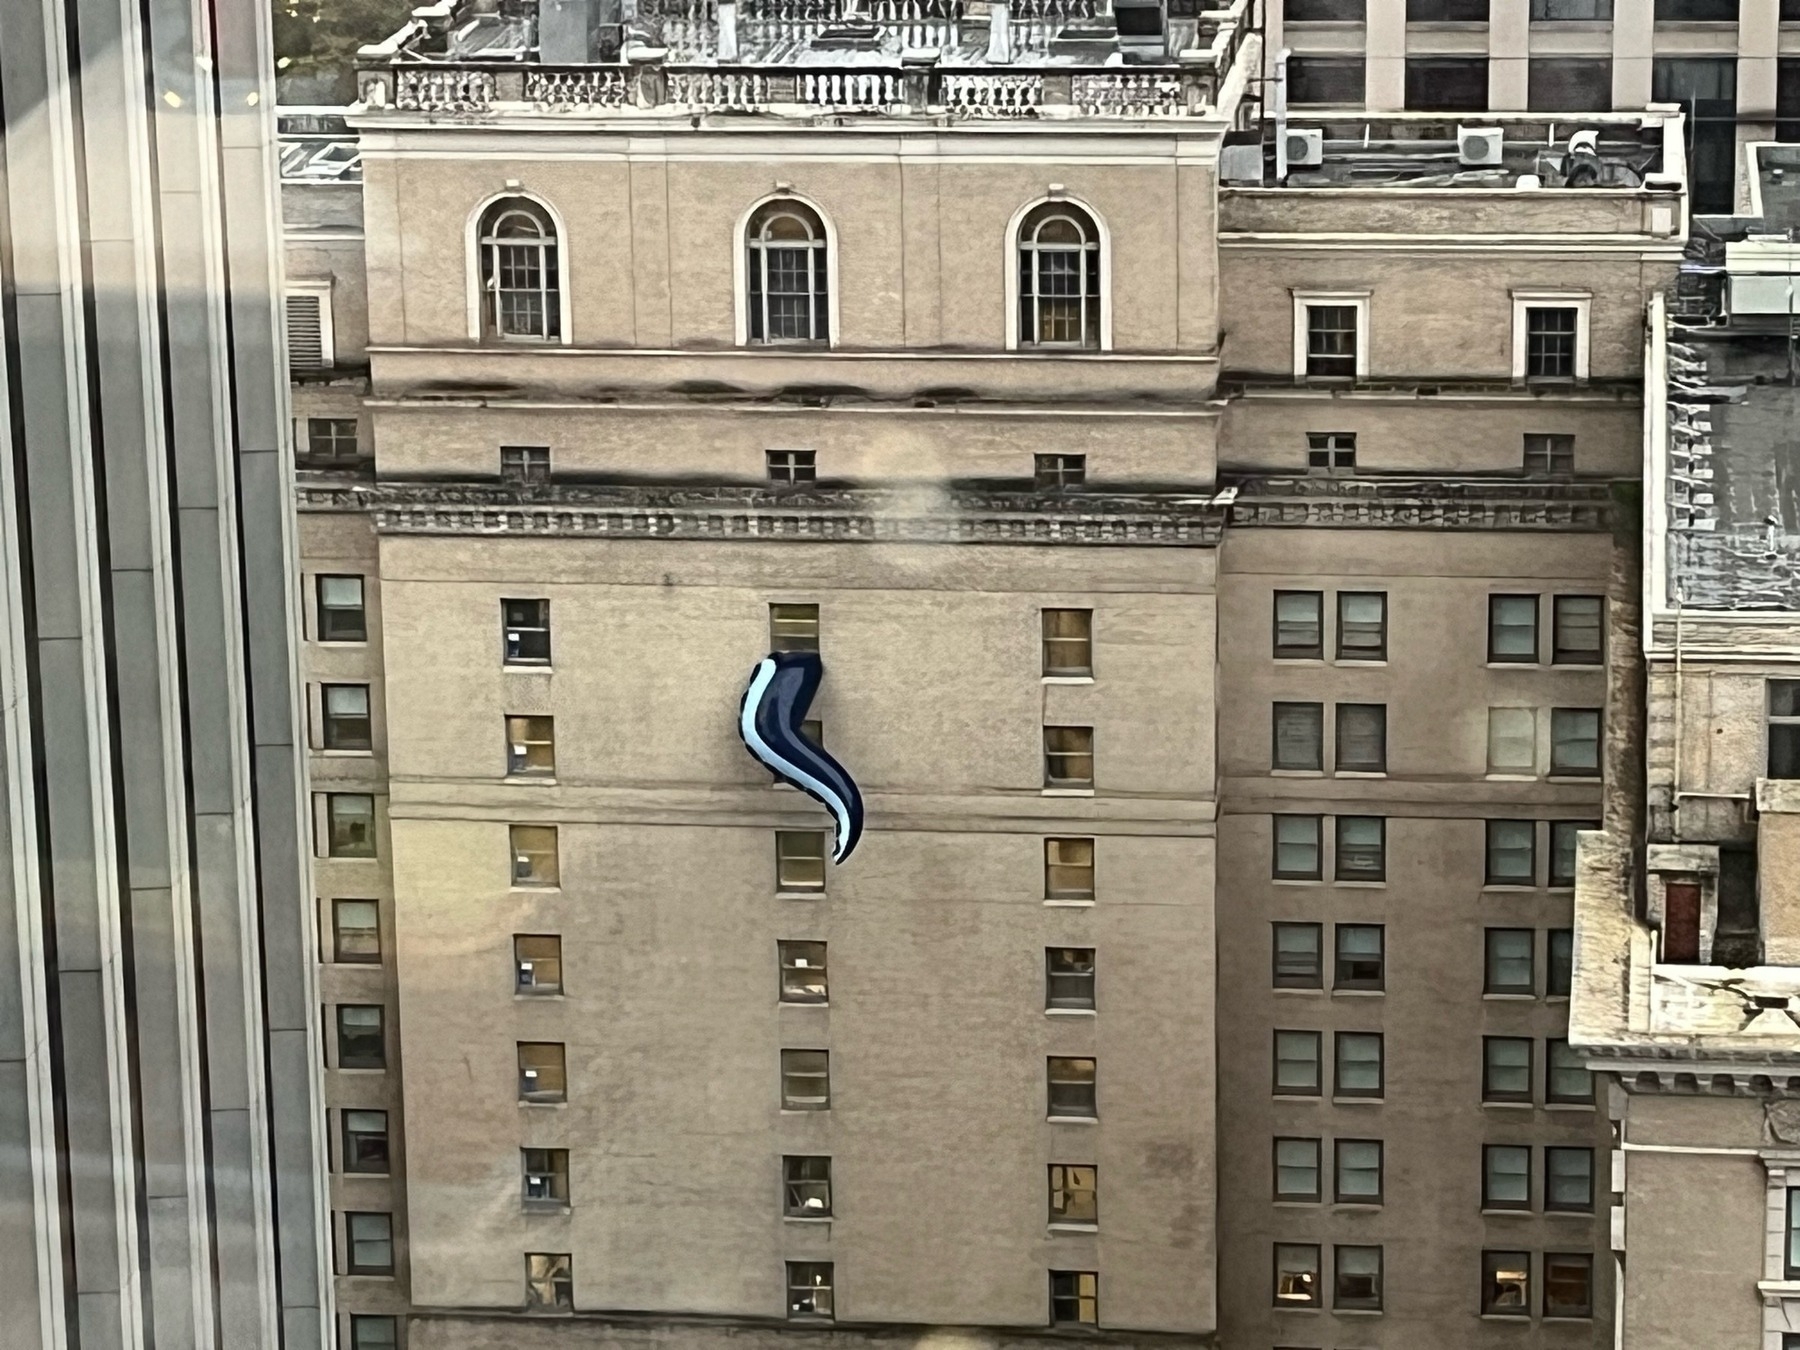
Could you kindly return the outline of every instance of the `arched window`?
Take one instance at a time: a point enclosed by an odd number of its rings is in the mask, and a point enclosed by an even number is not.
[[[516,198],[497,201],[482,216],[478,237],[483,298],[483,335],[492,337],[549,340],[560,338],[561,304],[556,228],[545,210],[531,201]]]
[[[829,341],[829,311],[827,239],[821,219],[810,207],[791,199],[767,203],[754,213],[746,226],[748,338],[751,343],[825,343]]]
[[[1032,209],[1020,223],[1018,242],[1019,341],[1021,346],[1099,348],[1101,344],[1101,279],[1099,231],[1093,219],[1079,207],[1063,202],[1049,202]]]

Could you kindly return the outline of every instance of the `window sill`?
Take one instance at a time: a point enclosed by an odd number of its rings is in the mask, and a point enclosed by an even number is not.
[[[1590,1221],[1595,1217],[1593,1209],[1583,1210],[1545,1207],[1544,1216],[1553,1219],[1575,1219]]]
[[[1535,892],[1538,888],[1534,884],[1526,883],[1514,883],[1484,882],[1482,889],[1483,893],[1494,892],[1512,894],[1527,894]]]
[[[1515,1208],[1506,1208],[1484,1207],[1479,1211],[1483,1217],[1501,1217],[1527,1219],[1535,1217],[1533,1212],[1529,1207]]]
[[[781,1106],[779,1114],[785,1117],[808,1117],[829,1114],[829,1105],[823,1105],[809,1107],[791,1106]]]
[[[1541,1318],[1542,1322],[1548,1324],[1560,1324],[1583,1325],[1591,1324],[1592,1320],[1591,1314],[1586,1316],[1567,1314],[1546,1315]]]
[[[1297,1199],[1277,1199],[1272,1202],[1273,1206],[1279,1208],[1315,1208],[1321,1204],[1321,1200],[1315,1197],[1307,1200]]]
[[[1529,1324],[1530,1318],[1528,1313],[1522,1311],[1518,1313],[1479,1313],[1479,1319],[1486,1322]]]
[[[826,1215],[795,1215],[789,1214],[783,1216],[784,1223],[817,1226],[829,1226],[832,1221],[832,1216]]]
[[[1096,682],[1092,675],[1043,675],[1040,682],[1045,685],[1092,685]]]
[[[1319,1093],[1283,1093],[1278,1091],[1271,1094],[1274,1100],[1284,1101],[1316,1103],[1323,1100]]]
[[[521,1211],[526,1214],[549,1215],[568,1215],[573,1211],[568,1201],[538,1201],[526,1200],[521,1203]]]
[[[1046,786],[1041,789],[1041,796],[1046,797],[1063,797],[1090,798],[1095,796],[1094,788],[1054,787]]]
[[[1095,1233],[1099,1231],[1097,1223],[1052,1222],[1047,1225],[1047,1231],[1053,1233]]]
[[[320,747],[311,752],[323,757],[334,758],[371,758],[375,755],[373,749],[349,749]]]
[[[782,999],[778,997],[777,1008],[786,1008],[828,1009],[830,1005],[828,1000],[814,1001]]]
[[[1535,1103],[1530,1101],[1506,1101],[1484,1100],[1481,1104],[1484,1109],[1517,1110],[1529,1111],[1535,1109]]]
[[[514,995],[515,1001],[561,1001],[566,997],[561,988],[553,991],[547,990],[540,992],[529,992],[521,990],[515,990]]]
[[[1369,1309],[1334,1307],[1332,1311],[1336,1316],[1367,1317],[1376,1317],[1384,1315],[1382,1309]]]
[[[1546,781],[1551,783],[1574,784],[1600,784],[1603,780],[1603,775],[1598,771],[1592,772],[1569,772],[1559,773],[1553,772],[1546,776]]]
[[[561,891],[560,883],[525,883],[515,882],[509,888],[510,892],[543,893],[557,893]]]
[[[1545,1001],[1549,1003],[1568,1003],[1571,995],[1565,994],[1559,995],[1545,995]]]
[[[1097,1116],[1078,1116],[1077,1117],[1050,1115],[1045,1118],[1047,1123],[1091,1126],[1099,1124]]]
[[[1528,993],[1484,992],[1482,996],[1484,1001],[1507,1002],[1526,1002],[1535,1001],[1535,993]]]
[[[563,1109],[568,1105],[566,1098],[561,1100],[553,1100],[547,1099],[537,1100],[521,1098],[518,1103],[521,1108],[542,1108]]]
[[[1345,878],[1334,878],[1332,885],[1343,888],[1364,889],[1384,889],[1388,884],[1384,879],[1372,880]]]
[[[826,892],[822,890],[788,891],[779,890],[775,891],[775,899],[795,900],[803,900],[826,899]]]
[[[1596,1104],[1592,1102],[1562,1102],[1545,1102],[1543,1110],[1552,1111],[1573,1112],[1591,1114],[1596,1110]]]
[[[1322,769],[1302,769],[1274,767],[1269,772],[1272,777],[1282,777],[1320,779],[1325,776]]]
[[[1313,656],[1285,656],[1278,653],[1271,657],[1273,662],[1284,667],[1309,667],[1324,668],[1326,663],[1322,654]]]
[[[1323,885],[1323,877],[1272,877],[1271,881],[1273,885],[1282,886],[1308,887],[1315,888]]]
[[[355,1066],[337,1065],[332,1071],[343,1074],[359,1074],[372,1075],[386,1073],[386,1066]]]
[[[539,662],[524,660],[503,660],[503,671],[516,672],[547,673],[553,671],[553,664],[548,661]]]
[[[1335,667],[1346,667],[1362,669],[1371,668],[1386,668],[1389,664],[1387,658],[1360,658],[1337,655],[1330,663]]]
[[[1489,772],[1484,777],[1484,781],[1495,782],[1533,782],[1538,781],[1536,773],[1520,772]]]
[[[1325,992],[1322,986],[1296,986],[1292,985],[1284,986],[1272,986],[1272,992],[1279,996],[1291,996],[1295,995],[1306,996],[1322,996]]]
[[[1093,1017],[1097,1016],[1097,1010],[1093,1008],[1046,1008],[1044,1013],[1048,1016]]]
[[[511,784],[527,784],[556,785],[557,780],[553,774],[515,773],[503,775],[503,782]]]
[[[1335,769],[1332,776],[1341,779],[1384,779],[1388,777],[1388,770],[1359,770]]]
[[[359,639],[335,639],[317,638],[313,639],[315,645],[334,649],[364,647],[370,645],[367,637]]]
[[[1042,904],[1046,907],[1073,908],[1092,908],[1096,902],[1092,899],[1045,899]]]
[[[1331,1099],[1333,1105],[1348,1106],[1378,1106],[1384,1104],[1385,1098],[1381,1096],[1346,1096],[1334,1095]]]
[[[1276,1303],[1273,1310],[1279,1313],[1297,1313],[1316,1314],[1323,1311],[1321,1305],[1311,1304],[1287,1303]]]
[[[1385,997],[1385,989],[1342,988],[1334,987],[1331,992],[1333,997]]]
[[[1379,1200],[1347,1201],[1338,1200],[1333,1202],[1331,1209],[1333,1213],[1363,1213],[1377,1211],[1383,1208],[1383,1201]]]
[[[364,1178],[376,1180],[390,1180],[394,1174],[387,1171],[361,1171],[345,1168],[340,1170],[340,1175],[345,1177]]]
[[[1536,660],[1521,660],[1515,661],[1495,660],[1490,658],[1485,664],[1486,668],[1492,670],[1538,670],[1543,668],[1544,663]]]

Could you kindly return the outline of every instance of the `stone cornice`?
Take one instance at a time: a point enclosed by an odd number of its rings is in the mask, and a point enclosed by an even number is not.
[[[1605,483],[1544,483],[1474,480],[1301,477],[1238,479],[1229,524],[1240,527],[1375,527],[1462,530],[1532,530],[1602,532],[1611,529],[1611,488]]]
[[[372,485],[302,482],[297,493],[301,511],[367,512],[381,533],[736,541],[1172,546],[1211,547],[1220,543],[1226,509],[1207,492],[1176,492],[1048,494],[997,491],[822,488],[779,491],[760,487],[386,483]]]

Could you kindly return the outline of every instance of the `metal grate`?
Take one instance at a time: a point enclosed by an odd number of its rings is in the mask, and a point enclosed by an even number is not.
[[[290,370],[318,370],[324,367],[321,301],[318,295],[298,295],[286,297],[285,306]]]

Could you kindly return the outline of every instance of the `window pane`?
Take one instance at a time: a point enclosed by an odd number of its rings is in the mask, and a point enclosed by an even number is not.
[[[780,1053],[781,1077],[781,1107],[785,1110],[828,1110],[830,1103],[828,1051],[822,1050],[783,1049]]]
[[[1485,1037],[1483,1043],[1483,1099],[1489,1101],[1530,1101],[1532,1097],[1531,1073],[1532,1055],[1532,1042],[1527,1038]]]
[[[1536,710],[1528,708],[1490,708],[1488,727],[1488,771],[1492,773],[1517,774],[1533,774],[1536,768]]]
[[[820,614],[818,604],[771,604],[769,608],[770,644],[773,652],[816,652],[820,650]]]
[[[1598,775],[1600,771],[1600,711],[1596,709],[1576,709],[1558,708],[1552,710],[1552,753],[1551,772],[1557,774],[1587,776]]]
[[[1386,659],[1386,594],[1381,592],[1339,592],[1338,599],[1337,657],[1341,660],[1357,660],[1378,661]]]
[[[826,1004],[829,996],[827,957],[827,944],[822,941],[794,941],[778,941],[778,962],[780,977],[778,1001],[793,1004]]]
[[[1535,663],[1538,659],[1537,625],[1538,597],[1534,595],[1495,595],[1489,597],[1489,620],[1488,661],[1493,662]]]
[[[1338,1032],[1335,1037],[1336,1053],[1336,1073],[1334,1091],[1337,1096],[1381,1096],[1383,1091],[1383,1037],[1378,1033]]]
[[[1320,1140],[1308,1138],[1288,1138],[1274,1140],[1275,1195],[1278,1200],[1301,1201],[1316,1201],[1320,1200]]]
[[[509,831],[513,886],[556,887],[560,881],[557,826],[513,825]]]
[[[1323,705],[1318,703],[1278,703],[1273,704],[1273,768],[1290,770],[1322,770]]]
[[[1275,1307],[1320,1306],[1319,1270],[1321,1250],[1317,1245],[1277,1244],[1274,1250],[1274,1303]]]
[[[1094,840],[1082,838],[1053,838],[1045,840],[1045,895],[1047,899],[1093,900],[1095,894]]]
[[[1386,705],[1341,703],[1336,705],[1336,750],[1335,769],[1339,772],[1383,772],[1387,767],[1385,738],[1386,718]]]
[[[378,1005],[340,1005],[337,1009],[338,1068],[343,1069],[385,1068],[385,1048],[382,1007]]]
[[[1274,1034],[1275,1074],[1274,1085],[1276,1093],[1288,1095],[1318,1095],[1320,1091],[1320,1033],[1313,1031],[1278,1031]]]
[[[1275,987],[1322,988],[1322,925],[1315,923],[1274,923],[1272,927],[1273,955],[1273,983]]]
[[[1042,613],[1043,635],[1043,673],[1047,675],[1070,676],[1087,676],[1092,674],[1091,645],[1092,611],[1083,609],[1045,609]]]
[[[533,1101],[558,1101],[566,1099],[565,1049],[561,1043],[520,1042],[517,1046],[520,1081],[520,1099]]]
[[[1553,602],[1553,662],[1560,664],[1598,665],[1603,661],[1603,599],[1597,596],[1556,596]]]
[[[1090,948],[1059,948],[1046,948],[1047,1008],[1089,1010],[1095,1008],[1096,967],[1094,950]]]
[[[1577,859],[1578,836],[1581,831],[1599,829],[1599,822],[1577,821],[1557,821],[1551,823],[1551,836],[1550,885],[1566,887],[1574,884]]]
[[[333,960],[342,963],[379,963],[381,953],[377,902],[370,900],[340,900],[333,901],[332,911],[333,929]]]
[[[507,772],[509,776],[552,776],[555,770],[554,720],[549,716],[507,716],[506,721],[507,749],[508,753]]]
[[[1287,62],[1287,93],[1290,106],[1313,106],[1328,105],[1361,106],[1365,99],[1365,62],[1359,57],[1293,56]],[[1310,0],[1311,6],[1336,4],[1340,9],[1353,10],[1360,19],[1364,0]],[[1296,22],[1295,7],[1299,0],[1289,0],[1286,15],[1287,22]]]
[[[1502,820],[1486,822],[1486,883],[1490,885],[1534,885],[1536,876],[1535,857],[1536,821]]]
[[[1528,62],[1528,83],[1527,106],[1530,111],[1555,112],[1610,111],[1612,106],[1612,61],[1608,58],[1555,58],[1533,57]]]
[[[1612,19],[1614,0],[1531,0],[1530,17],[1532,21],[1587,21]]]
[[[1594,1099],[1593,1079],[1566,1039],[1554,1039],[1547,1042],[1547,1100],[1568,1103],[1591,1103]]]
[[[1385,879],[1385,818],[1353,816],[1336,817],[1336,857],[1335,876],[1338,881],[1380,881]]]
[[[1407,110],[1442,111],[1485,111],[1488,101],[1488,64],[1486,58],[1407,58],[1405,66],[1405,106]]]
[[[393,1269],[392,1215],[384,1213],[346,1213],[345,1218],[348,1262],[347,1271],[351,1274],[391,1274]]]
[[[1382,1305],[1382,1248],[1372,1246],[1340,1246],[1334,1250],[1335,1278],[1333,1306],[1337,1308],[1364,1311],[1378,1311]]]
[[[825,886],[825,866],[826,846],[824,833],[817,831],[776,831],[777,891],[785,893],[823,892]]]
[[[1048,1169],[1049,1187],[1049,1222],[1056,1223],[1097,1224],[1097,1193],[1096,1170],[1092,1165],[1051,1164]]]
[[[1582,1147],[1551,1147],[1545,1149],[1546,1181],[1545,1209],[1575,1212],[1587,1212],[1593,1209],[1593,1170],[1594,1150]]]
[[[363,578],[358,575],[320,575],[317,579],[317,636],[320,641],[362,642],[366,640]]]
[[[343,1135],[341,1167],[346,1173],[386,1174],[389,1169],[389,1148],[386,1111],[346,1109],[341,1114]]]
[[[395,1350],[398,1345],[397,1332],[397,1319],[391,1316],[376,1316],[357,1314],[350,1317],[351,1350]]]
[[[1335,931],[1336,950],[1335,989],[1381,990],[1384,986],[1384,927],[1380,925],[1338,924]]]
[[[1544,1316],[1585,1318],[1592,1315],[1592,1272],[1593,1258],[1590,1253],[1546,1253],[1544,1260]]]
[[[1571,991],[1572,971],[1572,929],[1552,929],[1547,936],[1547,965],[1546,994],[1553,997],[1568,997]]]
[[[1337,378],[1355,378],[1357,368],[1358,308],[1350,305],[1307,305],[1306,310],[1308,328],[1306,374],[1310,377]]]
[[[506,664],[547,664],[551,661],[550,626],[550,601],[542,599],[502,599],[503,659]]]
[[[1097,1115],[1096,1082],[1096,1061],[1091,1058],[1070,1058],[1050,1057],[1047,1061],[1048,1095],[1048,1116],[1057,1117],[1090,1118]]]
[[[1293,591],[1277,591],[1274,595],[1274,656],[1283,659],[1320,658],[1323,654],[1322,621],[1323,594],[1319,592]]]
[[[1049,787],[1091,789],[1094,785],[1094,756],[1093,731],[1092,727],[1048,726],[1044,728],[1045,760],[1045,785]]]
[[[1484,1251],[1483,1259],[1482,1313],[1492,1315],[1528,1316],[1530,1312],[1530,1254],[1523,1252],[1499,1251]]]
[[[831,1158],[824,1156],[786,1156],[784,1160],[784,1213],[791,1217],[829,1218],[832,1211],[831,1180]]]
[[[1339,1139],[1335,1144],[1336,1160],[1336,1199],[1338,1203],[1380,1203],[1382,1198],[1382,1178],[1383,1144],[1376,1140]]]
[[[1526,342],[1526,375],[1531,378],[1567,379],[1577,375],[1576,363],[1579,310],[1564,306],[1527,307],[1525,320]]]
[[[1528,1146],[1486,1146],[1483,1151],[1484,1167],[1482,1208],[1528,1210],[1531,1202],[1530,1190],[1531,1150]]]
[[[372,858],[376,856],[374,832],[374,799],[370,795],[333,793],[326,796],[327,826],[327,855],[333,857],[349,857]]]
[[[1098,1326],[1097,1296],[1098,1275],[1093,1272],[1052,1271],[1050,1275],[1051,1319],[1054,1325]]]
[[[1535,992],[1534,963],[1535,931],[1530,929],[1490,928],[1485,932],[1486,955],[1486,974],[1484,992],[1491,994],[1531,994]]]
[[[1318,879],[1321,875],[1321,818],[1317,816],[1295,815],[1277,815],[1272,817],[1274,828],[1274,877],[1291,879]]]

